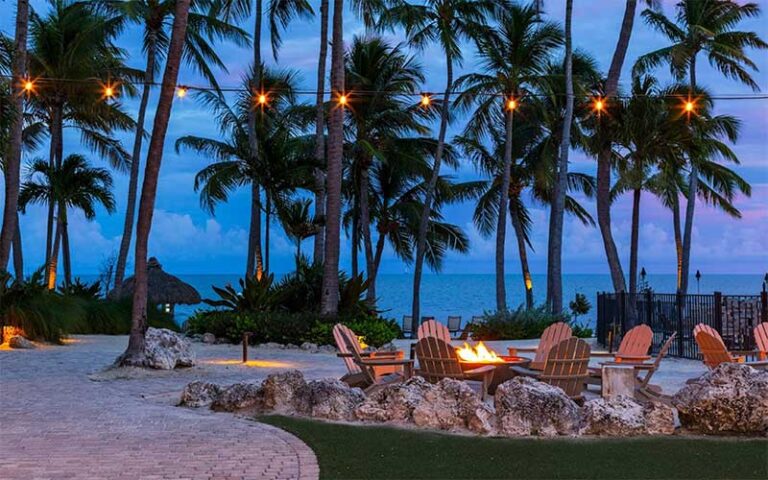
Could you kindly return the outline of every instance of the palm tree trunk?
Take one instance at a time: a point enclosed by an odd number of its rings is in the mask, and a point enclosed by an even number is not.
[[[55,168],[59,163],[57,159],[60,149],[62,130],[58,128],[59,124],[60,110],[55,105],[51,107],[49,115],[50,119],[49,132],[50,136],[49,165],[51,169]],[[54,239],[55,207],[55,202],[50,201],[48,204],[46,232],[46,244],[45,261],[47,272],[50,271],[50,265]]]
[[[17,226],[13,241],[12,249],[13,255],[14,272],[17,279],[24,279],[24,271],[23,252],[21,232],[20,224],[18,218],[17,218],[16,224]],[[18,216],[18,212],[15,214]]]
[[[618,253],[611,229],[610,207],[611,171],[611,144],[600,151],[598,158],[596,198],[598,223],[603,240],[613,285],[616,292],[626,291],[626,285]],[[632,33],[635,15],[637,0],[627,0],[620,33],[606,80],[605,93],[606,98],[614,97],[618,89],[618,84]]]
[[[262,210],[260,192],[260,187],[256,181],[252,178],[251,183],[251,207],[249,233],[249,240],[247,256],[246,276],[253,276],[255,267],[256,278],[260,279],[264,272],[263,256],[261,250],[261,212]]]
[[[261,248],[261,210],[260,187],[253,177],[251,188],[251,207],[248,249],[246,263],[246,276],[252,275],[255,264],[257,278],[260,278],[264,270],[264,265]],[[263,4],[262,0],[256,0],[256,8],[254,22],[253,53],[253,71],[251,79],[251,90],[255,92],[260,91],[261,83],[261,44],[262,14]],[[247,129],[252,166],[257,169],[259,159],[258,139],[256,132],[256,109],[249,109]]]
[[[47,266],[47,275],[46,282],[49,290],[53,290],[56,288],[57,274],[57,267],[60,247],[61,233],[61,222],[59,218],[56,223],[56,226],[49,264]]]
[[[412,304],[412,317],[416,323],[420,321],[420,290],[424,259],[426,251],[426,239],[434,194],[439,177],[449,116],[450,97],[453,81],[453,67],[451,55],[446,55],[446,88],[444,94],[438,138],[432,173],[425,194],[424,204],[420,221],[416,249]]]
[[[374,258],[374,270],[373,277],[376,278],[382,257],[383,252],[385,245],[386,236],[380,233],[377,241]]]
[[[143,87],[138,114],[131,161],[125,218],[120,246],[116,265],[114,287],[116,291],[120,291],[125,274],[128,256],[132,239],[135,217],[136,203],[141,152],[144,134],[144,127],[146,116],[146,112],[151,91],[151,84],[154,80],[155,62],[155,46],[156,32],[150,31],[147,36],[147,57],[145,75],[145,83]]]
[[[57,207],[54,201],[50,201],[48,211],[48,229],[49,235],[53,230],[53,224],[56,223],[55,239],[53,239],[49,261],[47,266],[48,272],[48,284],[50,288],[55,288],[57,272],[58,258],[59,248],[58,243],[60,239],[61,231],[61,215],[56,216]],[[51,144],[53,155],[50,161],[53,167],[61,167],[63,160],[63,102],[59,100],[55,102],[53,109],[53,128]],[[47,242],[50,243],[50,235]]]
[[[3,214],[2,228],[0,232],[0,271],[6,270],[8,265],[12,243],[18,230],[18,200],[20,188],[20,175],[24,106],[21,79],[25,77],[29,7],[29,0],[17,0],[17,6],[11,88],[13,99],[12,112],[13,116],[10,127],[10,137],[4,165],[5,199]]]
[[[574,107],[573,72],[572,27],[572,20],[573,0],[567,0],[566,5],[565,36],[565,61],[566,103],[558,164],[556,168],[556,179],[554,193],[554,201],[552,206],[548,248],[548,289],[547,296],[549,300],[548,307],[552,313],[559,313],[563,311],[562,266],[562,246],[565,202],[567,191],[568,165],[571,139],[571,129]]]
[[[505,270],[506,218],[505,212],[509,201],[509,191],[511,171],[512,156],[513,126],[513,119],[514,109],[508,109],[506,119],[505,142],[502,175],[502,179],[500,191],[500,199],[497,222],[495,266],[496,280],[496,294],[497,312],[506,311],[507,307],[506,303]]]
[[[264,266],[264,272],[268,275],[270,272],[270,240],[271,208],[271,197],[267,194],[266,199],[265,225]]]
[[[327,49],[329,0],[321,0],[320,7],[321,26],[320,37],[320,48],[318,60],[316,104],[316,114],[315,147],[314,154],[317,165],[314,171],[315,191],[315,218],[323,223],[325,215],[325,172],[323,166],[325,166],[325,108],[324,104]],[[325,248],[325,232],[323,228],[313,238],[313,263],[322,262]]]
[[[698,185],[698,170],[696,162],[694,158],[688,158],[691,165],[689,175],[689,184],[686,208],[682,250],[681,281],[680,293],[685,294],[687,293],[689,279],[690,265],[690,259],[692,243],[692,231]],[[692,96],[696,90],[696,55],[694,54],[690,61],[690,95]]]
[[[637,188],[633,190],[633,206],[632,215],[630,252],[629,271],[629,288],[630,296],[633,297],[637,292],[638,260],[639,232],[639,219],[640,215],[641,189]]]
[[[330,111],[329,126],[326,190],[326,233],[321,302],[321,314],[327,316],[335,315],[338,311],[339,293],[338,273],[340,240],[342,163],[343,145],[343,108],[337,105]],[[333,30],[331,72],[331,90],[333,95],[341,95],[344,91],[344,81],[343,0],[334,0]]]
[[[358,194],[354,193],[353,196],[352,217],[351,238],[351,273],[354,278],[359,274],[359,223]]]
[[[682,290],[682,271],[683,248],[682,233],[680,213],[680,205],[678,197],[676,196],[673,201],[672,205],[673,221],[673,226],[675,245],[677,264],[676,272],[677,274],[677,291],[679,294]]]
[[[520,221],[520,213],[517,207],[517,203],[510,197],[509,206],[510,216],[518,247],[518,252],[525,289],[526,308],[531,310],[534,306],[533,287],[527,256],[527,249],[523,227]]]
[[[135,289],[133,298],[131,331],[127,348],[117,362],[122,365],[144,366],[146,362],[144,351],[148,294],[147,275],[147,258],[148,240],[152,222],[160,168],[163,154],[163,147],[169,123],[180,63],[183,53],[190,4],[190,0],[177,0],[166,64],[149,146],[139,207],[135,253]]]
[[[372,306],[376,299],[374,255],[370,227],[369,188],[369,172],[368,163],[365,163],[361,171],[360,184],[360,220],[362,231],[363,243],[366,265],[366,276],[369,282],[369,286],[366,293],[366,302]],[[369,162],[368,157],[364,161]]]
[[[66,206],[62,203],[59,207],[59,216],[61,219],[61,234],[62,252],[64,268],[64,282],[67,287],[72,284],[71,257],[71,253],[68,232],[68,222]]]

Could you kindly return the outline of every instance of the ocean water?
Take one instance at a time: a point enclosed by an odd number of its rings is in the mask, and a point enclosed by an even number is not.
[[[495,276],[491,274],[442,274],[423,276],[421,297],[422,301],[421,310],[423,316],[433,316],[442,321],[449,315],[461,315],[466,322],[473,316],[495,309]],[[412,292],[412,275],[381,275],[377,282],[378,306],[386,317],[401,320],[404,315],[410,315]],[[710,293],[717,291],[727,294],[758,294],[762,288],[763,275],[703,275],[698,285],[694,277],[690,283],[690,293]],[[585,323],[594,324],[596,314],[595,307],[597,292],[612,291],[611,281],[609,275],[585,274],[570,274],[563,277],[564,304],[568,304],[578,292],[586,295],[593,308],[587,315],[579,318]],[[182,275],[178,276],[198,289],[203,298],[216,298],[211,286],[237,285],[238,275]],[[524,287],[521,275],[508,275],[506,279],[508,304],[512,308],[524,303]],[[647,280],[653,290],[660,293],[671,293],[675,291],[676,275],[648,275]],[[534,295],[537,303],[545,301],[545,275],[533,275]],[[178,305],[176,312],[178,322],[182,322],[197,309],[206,305]]]

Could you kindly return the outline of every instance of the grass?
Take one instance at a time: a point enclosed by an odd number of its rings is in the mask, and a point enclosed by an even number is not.
[[[321,479],[457,479],[461,478],[548,479],[709,479],[768,479],[768,440],[759,439],[667,437],[661,438],[612,439],[513,439],[470,437],[376,426],[354,426],[278,416],[265,416],[258,419],[292,433],[309,445],[318,457]]]

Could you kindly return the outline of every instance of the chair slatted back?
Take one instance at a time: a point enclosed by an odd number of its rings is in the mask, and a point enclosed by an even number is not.
[[[445,341],[435,337],[427,337],[422,338],[418,341],[415,347],[415,351],[419,366],[420,375],[433,384],[443,378],[464,378],[464,376],[455,348]]]
[[[589,374],[588,366],[590,359],[591,350],[589,344],[578,338],[572,337],[558,343],[550,349],[544,369],[540,377],[541,380],[555,386],[562,388],[567,395],[572,398],[581,398],[585,384],[585,380]]]
[[[762,322],[755,327],[754,330],[755,343],[759,352],[759,360],[768,360],[768,322]]]
[[[722,363],[729,363],[734,361],[733,357],[731,356],[719,335],[715,337],[707,331],[702,329],[695,335],[695,339],[706,366],[711,369],[716,367]]]
[[[340,353],[345,354],[353,354],[353,351],[357,351],[359,357],[359,343],[352,340],[357,338],[350,328],[341,324],[335,324],[333,328],[333,334],[335,342]],[[355,361],[353,357],[343,357],[343,360],[350,374],[354,374],[362,372],[359,366]]]
[[[666,340],[660,349],[654,361],[651,369],[648,373],[642,380],[641,385],[643,387],[647,386],[650,380],[653,375],[659,368],[662,360],[666,355],[671,347],[672,344],[677,335],[677,332],[673,332],[671,336]]]
[[[421,340],[422,338],[429,337],[434,337],[450,343],[451,337],[449,330],[445,325],[434,320],[428,320],[419,326],[417,333],[417,339]]]
[[[724,345],[724,342],[719,332],[712,327],[706,324],[700,323],[694,326],[693,332],[694,338],[699,332],[703,331],[714,337],[720,340]]]
[[[530,364],[530,368],[538,370],[544,369],[549,353],[552,347],[572,336],[572,329],[567,323],[561,322],[557,322],[547,327],[543,332],[536,351],[534,358]]]
[[[447,316],[447,327],[450,333],[457,332],[461,330],[461,324],[462,316]]]
[[[643,324],[634,327],[625,334],[620,344],[617,354],[619,356],[623,355],[634,356],[638,356],[647,355],[651,347],[653,336],[653,330],[647,325]]]

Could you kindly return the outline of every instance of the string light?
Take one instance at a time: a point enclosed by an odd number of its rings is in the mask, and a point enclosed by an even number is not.
[[[28,79],[26,79],[23,83],[23,89],[28,93],[32,93],[34,90],[34,82]]]
[[[348,102],[348,100],[347,95],[343,94],[341,94],[338,99],[339,104],[342,106],[346,106]]]
[[[516,100],[512,98],[508,100],[507,104],[507,108],[512,111],[516,109],[518,105]]]
[[[178,86],[176,94],[179,99],[182,99],[186,97],[188,92],[188,88],[184,86]]]
[[[685,102],[684,108],[687,113],[691,113],[694,112],[695,108],[695,103],[689,100]]]
[[[257,101],[259,105],[263,106],[267,104],[268,99],[266,95],[267,94],[262,93],[257,96]]]
[[[599,98],[594,101],[594,108],[598,113],[602,112],[605,106],[604,101]]]
[[[431,98],[430,98],[429,94],[422,94],[420,102],[423,107],[427,107],[430,106],[431,102]]]

